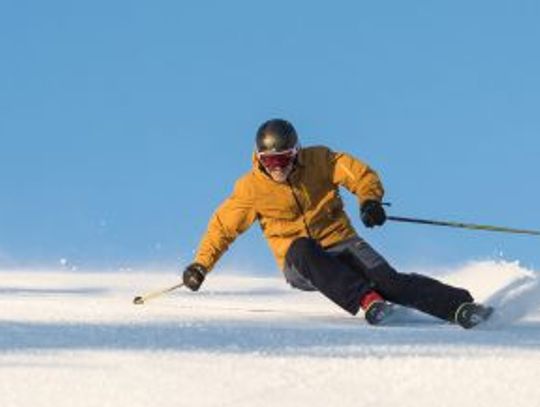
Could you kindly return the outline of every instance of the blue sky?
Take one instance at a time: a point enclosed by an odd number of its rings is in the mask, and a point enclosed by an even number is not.
[[[255,129],[264,119],[284,116],[295,124],[304,145],[322,144],[354,154],[378,170],[386,186],[392,214],[540,229],[538,177],[540,149],[540,4],[535,1],[384,1],[313,2],[309,1],[141,1],[3,1],[0,10],[0,266],[55,265],[63,258],[80,267],[132,267],[151,264],[180,267],[189,262],[214,208],[227,196],[235,179],[249,169]],[[375,231],[366,231],[358,221],[355,201],[347,197],[348,210],[359,232],[398,266],[455,264],[466,260],[502,257],[540,268],[540,238],[407,225],[389,224]],[[223,258],[221,265],[272,273],[274,261],[256,225]]]

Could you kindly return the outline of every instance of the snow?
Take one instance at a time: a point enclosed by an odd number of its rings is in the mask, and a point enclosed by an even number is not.
[[[514,263],[489,261],[471,263],[439,273],[432,270],[415,270],[470,289],[477,299],[497,305],[498,309],[492,321],[481,329],[467,330],[409,310],[398,310],[392,323],[383,327],[369,327],[360,316],[349,316],[318,294],[291,290],[278,275],[272,278],[234,275],[234,271],[222,270],[208,277],[203,290],[193,293],[180,289],[142,305],[132,305],[133,296],[177,284],[177,275],[155,271],[111,273],[104,272],[32,271],[5,270],[0,272],[0,403],[4,406],[236,406],[412,406],[534,406],[540,404],[540,293],[537,274]]]

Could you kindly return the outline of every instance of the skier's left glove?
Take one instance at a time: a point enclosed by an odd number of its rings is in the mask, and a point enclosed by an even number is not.
[[[367,200],[361,205],[360,216],[362,221],[366,227],[371,228],[375,226],[381,226],[385,223],[386,219],[386,213],[383,207],[379,201],[373,200]]]
[[[197,291],[202,284],[208,271],[204,266],[198,263],[193,263],[186,267],[183,273],[183,281],[184,285],[193,291]]]

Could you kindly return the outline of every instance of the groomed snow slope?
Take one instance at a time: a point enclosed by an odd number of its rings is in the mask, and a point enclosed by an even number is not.
[[[513,263],[476,262],[436,277],[469,288],[478,299],[498,305],[498,312],[491,323],[482,329],[468,331],[414,312],[399,310],[390,326],[373,328],[365,324],[361,316],[350,317],[317,293],[303,293],[291,289],[279,278],[259,278],[240,276],[224,271],[209,276],[203,291],[196,293],[180,290],[141,306],[130,303],[134,295],[176,284],[176,275],[161,273],[76,273],[45,271],[27,272],[7,270],[0,273],[0,406],[100,406],[235,406],[363,406],[437,407],[452,406],[534,406],[540,403],[540,292],[536,274]]]

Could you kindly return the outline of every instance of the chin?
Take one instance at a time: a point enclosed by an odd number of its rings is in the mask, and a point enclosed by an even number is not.
[[[287,180],[287,176],[283,175],[285,174],[280,174],[279,176],[275,175],[272,175],[272,179],[277,182],[285,182]]]
[[[289,173],[280,171],[278,172],[274,172],[270,173],[271,176],[274,181],[279,182],[284,182],[287,180],[288,174]]]
[[[283,183],[287,181],[287,179],[290,174],[292,170],[292,165],[281,170],[270,171],[269,173],[273,180],[277,182]]]

